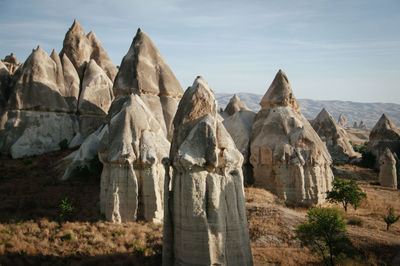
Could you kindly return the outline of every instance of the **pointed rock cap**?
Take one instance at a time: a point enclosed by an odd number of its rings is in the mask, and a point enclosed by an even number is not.
[[[334,120],[331,114],[324,108],[323,108],[314,120],[314,121],[316,120],[333,121],[334,123]]]
[[[79,32],[83,32],[84,34],[84,30],[80,23],[79,23],[77,19],[74,19],[73,23],[69,30],[70,31]]]
[[[210,115],[215,118],[217,117],[217,104],[214,97],[214,93],[206,81],[200,76],[198,76],[191,87],[186,90],[180,102],[173,122],[174,128],[174,136],[170,155],[176,154],[177,150],[181,143],[198,120],[206,115]]]
[[[227,114],[231,116],[232,115],[236,112],[244,110],[249,110],[249,108],[241,101],[237,95],[238,94],[234,94],[234,95],[230,100],[229,104],[226,106],[225,111]]]
[[[274,79],[268,90],[262,99],[260,103],[262,108],[266,107],[285,106],[291,106],[294,110],[299,111],[299,106],[295,98],[291,87],[288,79],[285,73],[281,70],[279,70]]]
[[[338,124],[343,127],[347,127],[349,126],[347,120],[343,114],[341,113],[339,116],[338,120]]]
[[[144,94],[150,94],[162,96],[169,96],[179,98],[183,96],[183,90],[172,71],[167,64],[155,45],[147,34],[138,28],[136,36],[135,36],[128,52],[123,59],[114,83],[114,91],[115,95],[125,95],[133,93]]]
[[[383,114],[371,131],[370,136],[370,141],[377,140],[400,140],[400,131],[385,114]]]

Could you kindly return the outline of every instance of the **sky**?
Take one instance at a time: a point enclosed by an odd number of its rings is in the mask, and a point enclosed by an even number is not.
[[[138,27],[149,35],[180,82],[184,89],[191,85],[196,76],[201,75],[206,79],[215,92],[226,93],[242,92],[264,94],[279,69],[285,70],[296,97],[318,100],[340,100],[362,102],[387,102],[400,104],[400,0],[250,0],[230,1],[206,0],[199,1],[179,0],[87,0],[83,1],[73,0],[66,1],[48,0],[0,0],[0,59],[13,52],[20,61],[24,61],[38,44],[50,54],[52,49],[61,50],[64,37],[74,19],[78,20],[87,33],[93,29],[116,66],[120,64],[128,50]]]

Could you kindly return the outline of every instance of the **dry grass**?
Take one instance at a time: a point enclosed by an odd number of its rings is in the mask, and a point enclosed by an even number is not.
[[[0,159],[0,265],[127,265],[161,265],[162,226],[149,223],[127,223],[118,225],[105,222],[98,209],[99,191],[99,180],[95,178],[84,180],[75,179],[65,182],[58,181],[59,172],[54,170],[58,160],[69,151],[62,151],[27,159],[15,160]],[[249,187],[245,189],[248,220],[252,251],[255,265],[320,265],[319,259],[306,248],[295,238],[294,231],[298,223],[304,220],[307,209],[299,207],[288,207],[273,195],[264,189]],[[393,206],[396,213],[400,213],[400,191],[369,184],[378,177],[376,173],[370,170],[351,166],[342,166],[349,172],[347,177],[356,179],[368,197],[357,211],[350,208],[347,215],[350,219],[361,220],[361,224],[348,225],[348,234],[358,252],[358,257],[346,260],[342,265],[400,265],[400,222],[396,223],[387,232],[382,217],[389,205]],[[59,204],[68,195],[76,209],[70,222],[64,222],[59,217]]]

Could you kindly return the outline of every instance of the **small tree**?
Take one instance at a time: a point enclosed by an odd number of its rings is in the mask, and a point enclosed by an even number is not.
[[[389,230],[389,228],[392,224],[396,222],[400,219],[400,215],[396,216],[395,217],[394,209],[391,205],[388,209],[388,211],[387,215],[383,217],[384,221],[385,221],[387,226],[387,230]]]
[[[68,197],[65,197],[65,198],[61,200],[61,204],[59,204],[59,209],[60,213],[59,217],[64,220],[70,220],[73,213],[74,213],[75,209],[71,201]]]
[[[367,198],[367,195],[361,189],[358,185],[354,180],[347,181],[335,178],[332,184],[333,186],[332,190],[327,192],[327,198],[326,198],[329,202],[342,203],[346,213],[347,211],[348,204],[352,205],[355,210],[360,206],[362,198]]]
[[[332,265],[341,258],[341,255],[350,254],[352,247],[350,240],[345,234],[346,230],[346,224],[344,218],[338,209],[330,208],[311,208],[307,214],[307,221],[298,225],[295,232],[297,237],[302,243],[310,248],[311,252],[319,254],[326,265]]]

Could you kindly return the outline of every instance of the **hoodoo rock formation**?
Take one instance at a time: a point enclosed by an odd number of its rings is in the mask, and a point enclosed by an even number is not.
[[[392,153],[396,153],[398,157],[400,154],[400,131],[391,121],[384,113],[370,132],[369,139],[367,150],[376,156],[377,164],[381,155],[385,152],[386,148],[390,149]]]
[[[397,180],[396,165],[396,161],[392,153],[389,148],[386,148],[379,158],[379,166],[380,164],[379,173],[379,181],[382,186],[391,187],[395,189],[397,189]]]
[[[230,116],[236,113],[237,112],[244,110],[249,110],[249,108],[241,101],[237,95],[238,94],[234,94],[234,95],[230,100],[224,111],[226,113]]]
[[[117,74],[117,69],[112,62],[107,53],[102,46],[95,34],[92,32],[85,36],[85,32],[82,27],[77,20],[74,20],[73,24],[66,34],[63,43],[63,47],[61,51],[60,55],[66,54],[76,69],[79,76],[82,81],[84,74],[86,66],[90,61],[91,59],[95,60],[97,64],[101,67],[110,79],[112,82]]]
[[[340,114],[338,119],[338,123],[337,124],[343,128],[347,129],[348,127],[349,129],[349,125],[347,121],[347,120],[343,114]]]
[[[141,219],[152,222],[161,222],[163,218],[163,196],[165,169],[161,160],[168,158],[170,145],[164,134],[160,125],[153,115],[151,111],[138,95],[130,95],[123,105],[121,110],[112,117],[105,132],[100,141],[98,150],[99,158],[103,165],[103,171],[101,176],[100,207],[101,211],[109,221],[120,222],[134,221]]]
[[[326,192],[330,189],[333,178],[333,174],[330,167],[332,160],[326,146],[300,111],[286,74],[280,70],[260,103],[262,108],[256,116],[253,127],[250,145],[251,154],[250,161],[254,168],[254,174],[255,184],[269,190],[285,200],[306,205],[321,203],[325,200]]]
[[[217,116],[217,105],[212,91],[208,84],[199,76],[191,87],[187,89],[179,105],[177,113],[174,119],[174,131],[170,154],[170,160],[173,170],[172,180],[167,176],[165,183],[165,193],[163,253],[163,265],[252,265],[252,257],[250,248],[244,197],[243,178],[241,169],[243,158],[240,152],[236,148],[234,142]]]
[[[59,149],[59,144],[63,139],[70,141],[79,128],[76,117],[73,110],[66,100],[65,96],[73,93],[69,91],[71,87],[65,87],[65,81],[62,74],[63,72],[62,65],[58,56],[52,58],[44,51],[39,47],[34,50],[23,65],[16,72],[13,76],[10,87],[10,93],[5,112],[2,115],[0,123],[0,149],[2,153],[11,154],[12,158],[17,158],[39,154],[50,151]]]
[[[11,54],[5,57],[3,61],[3,64],[7,67],[10,74],[14,74],[17,69],[21,64],[22,63],[19,63],[17,59],[13,53],[11,53]]]
[[[4,110],[8,96],[7,97],[8,91],[8,87],[10,80],[11,77],[8,68],[2,63],[4,62],[0,61],[0,117]]]
[[[168,139],[172,140],[173,127],[172,122],[176,112],[179,101],[183,94],[183,90],[175,76],[152,41],[147,34],[138,29],[136,36],[135,36],[128,52],[124,57],[114,83],[114,92],[115,96],[126,95],[133,93],[139,95],[152,111],[156,118],[160,123]]]
[[[352,158],[361,156],[355,152],[349,141],[349,138],[345,130],[337,125],[335,121],[329,112],[324,108],[322,110],[313,121],[311,124],[314,129],[317,133],[321,139],[326,145],[331,156],[333,160],[344,162],[348,162]]]
[[[250,153],[250,140],[253,123],[256,115],[254,112],[249,110],[245,104],[240,101],[239,97],[235,94],[231,99],[229,104],[225,110],[226,114],[231,114],[223,120],[223,124],[231,136],[235,143],[237,148],[242,154],[244,158],[243,167],[242,167],[245,183],[250,184],[254,183],[253,176],[253,168],[249,161]]]

